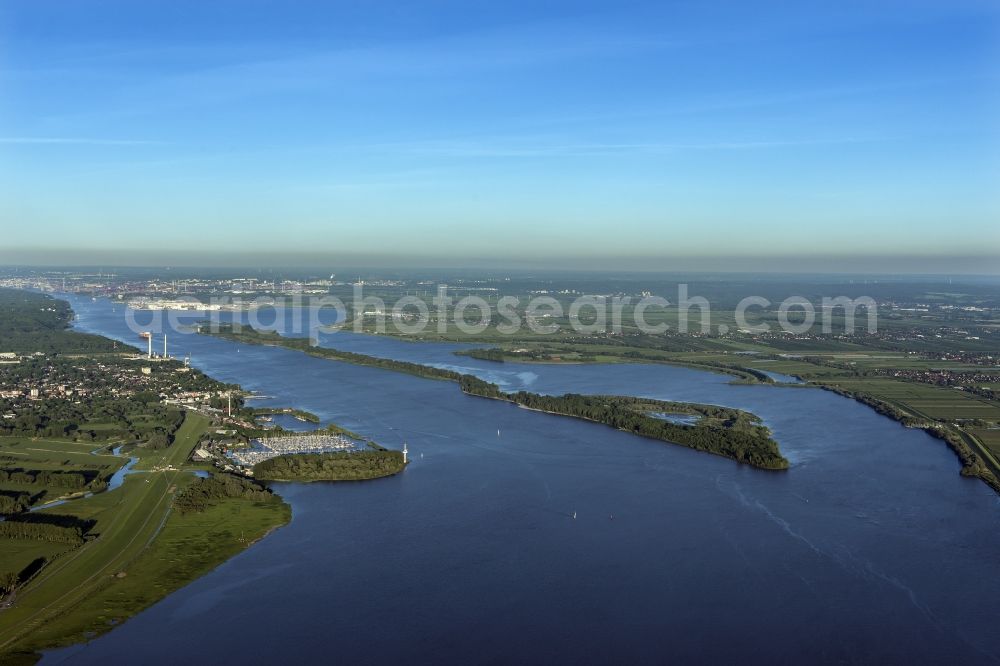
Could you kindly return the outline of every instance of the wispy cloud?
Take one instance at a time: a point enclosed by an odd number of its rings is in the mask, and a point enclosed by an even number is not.
[[[856,144],[890,140],[884,137],[871,138],[839,137],[804,139],[743,140],[698,142],[624,142],[620,143],[584,142],[557,142],[537,138],[517,140],[430,141],[372,144],[363,146],[366,151],[463,158],[484,158],[579,157],[624,154],[669,154],[690,151],[729,151],[771,149]]]
[[[98,102],[97,115],[123,117],[173,109],[232,103],[251,97],[327,94],[334,89],[340,97],[353,92],[387,88],[419,80],[428,86],[439,80],[454,86],[454,77],[491,75],[574,63],[591,59],[607,59],[683,49],[689,42],[652,33],[638,35],[627,31],[595,30],[590,25],[559,22],[463,32],[443,37],[436,35],[316,49],[295,46],[262,50],[261,54],[238,44],[229,52],[194,48],[168,50],[164,57],[177,58],[180,64],[161,73],[132,78],[129,69],[122,70],[121,82]],[[53,72],[63,78],[78,69],[84,74],[95,72],[95,65],[75,60],[58,62]],[[129,50],[120,54],[107,56],[108,69],[128,56]],[[17,71],[21,77],[38,76],[35,69]]]
[[[0,137],[0,144],[41,145],[85,145],[126,146],[159,145],[163,143],[159,141],[122,139],[83,138],[79,137],[46,137],[16,136],[14,137]]]

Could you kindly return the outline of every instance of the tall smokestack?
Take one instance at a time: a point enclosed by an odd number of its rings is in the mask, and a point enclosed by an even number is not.
[[[163,355],[164,359],[168,358],[167,340],[167,336],[165,333],[163,342],[164,346]]]
[[[152,358],[153,354],[152,349],[152,335],[153,334],[149,333],[147,338],[148,346],[148,358]]]

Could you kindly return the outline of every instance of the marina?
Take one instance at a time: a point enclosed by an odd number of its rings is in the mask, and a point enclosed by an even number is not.
[[[355,442],[346,436],[335,434],[297,434],[281,436],[265,437],[252,440],[249,446],[245,448],[234,449],[228,453],[229,458],[239,466],[249,470],[255,465],[266,460],[286,454],[317,453],[324,453],[340,451],[349,451],[357,449]]]

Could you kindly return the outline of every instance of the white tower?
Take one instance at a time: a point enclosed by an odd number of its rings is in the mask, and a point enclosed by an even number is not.
[[[165,333],[163,342],[164,346],[163,354],[163,358],[166,359],[168,358],[167,337]]]
[[[152,358],[153,354],[152,347],[152,334],[151,332],[147,334],[148,350],[148,358]]]
[[[407,457],[408,451],[406,442],[404,442],[404,446],[402,451],[403,455],[403,460],[404,464],[407,464]]]

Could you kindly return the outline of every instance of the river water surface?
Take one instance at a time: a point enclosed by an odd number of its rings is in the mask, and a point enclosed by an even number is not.
[[[794,386],[732,385],[726,376],[661,365],[504,365],[453,355],[460,345],[417,343],[340,332],[324,338],[324,345],[463,370],[512,388],[541,392],[616,393],[720,404],[751,410],[763,418],[793,466],[786,472],[767,472],[594,424],[464,395],[455,384],[325,360],[278,348],[242,345],[195,334],[170,334],[172,349],[212,376],[270,396],[254,403],[299,407],[396,448],[408,443],[412,464],[399,476],[365,483],[276,485],[294,509],[291,524],[93,642],[47,653],[43,663],[295,663],[308,660],[347,663],[658,663],[677,660],[768,662],[994,662],[1000,659],[1000,575],[1000,500],[985,484],[958,476],[959,462],[943,443],[830,392]],[[110,302],[71,297],[78,329],[142,345]]]

